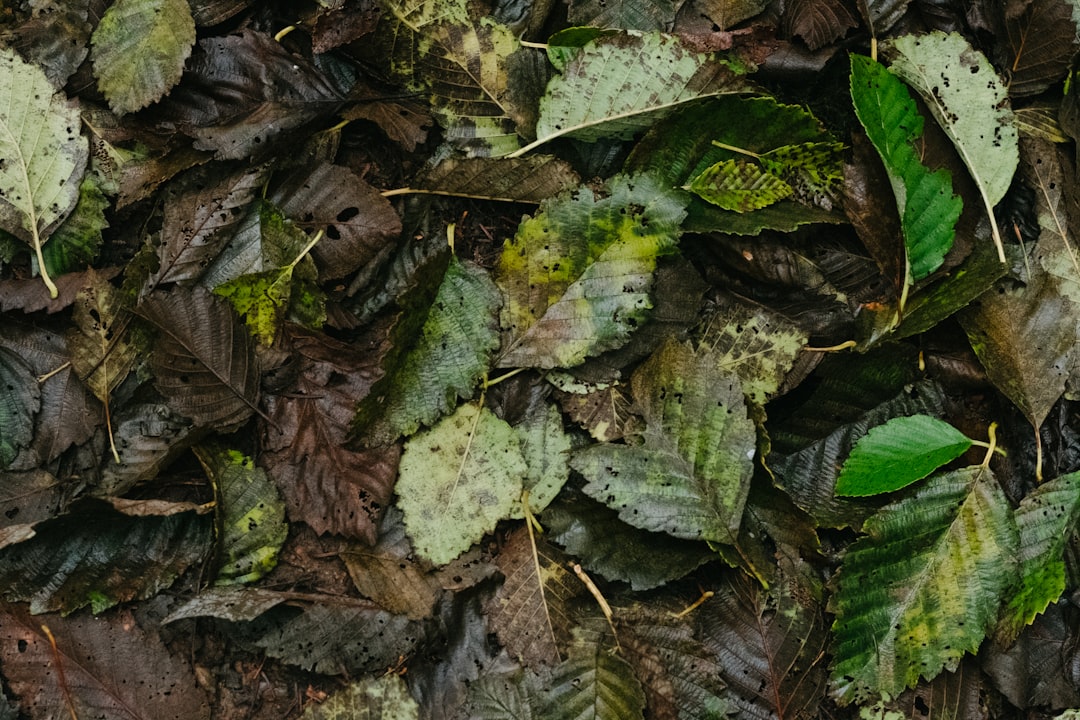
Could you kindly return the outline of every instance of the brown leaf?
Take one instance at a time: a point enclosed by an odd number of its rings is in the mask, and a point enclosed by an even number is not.
[[[73,314],[76,327],[69,331],[68,338],[72,364],[78,375],[102,402],[107,402],[110,393],[127,377],[135,362],[140,350],[127,331],[131,317],[129,312],[123,305],[119,291],[92,269],[87,272],[87,284],[79,293]]]
[[[429,127],[434,124],[429,112],[421,105],[408,101],[378,101],[372,102],[364,101],[348,107],[340,114],[344,119],[351,120],[363,119],[375,123],[386,135],[391,140],[398,144],[406,151],[412,152],[427,139]]]
[[[257,410],[259,372],[254,351],[254,343],[246,328],[226,301],[199,287],[189,289],[177,288],[168,293],[153,293],[139,305],[136,312],[156,327],[159,333],[150,361],[155,377],[155,386],[176,411],[197,423],[222,429],[238,426]]]
[[[47,289],[39,278],[17,279],[8,279],[0,280],[0,312],[7,312],[11,310],[21,310],[26,313],[37,312],[43,310],[50,315],[68,307],[74,302],[77,295],[88,282],[88,272],[77,272],[62,275],[54,279],[59,292],[57,298],[51,298]],[[95,271],[99,277],[109,280],[116,276],[121,269],[117,267],[99,269]]]
[[[304,521],[320,534],[330,532],[375,544],[379,519],[390,501],[400,452],[398,445],[359,452],[347,449],[344,444],[357,403],[369,393],[372,384],[382,375],[377,353],[366,354],[322,334],[291,326],[286,332],[297,363],[295,381],[276,394],[265,398],[270,417],[280,431],[271,426],[264,429],[264,451],[260,460],[285,496],[290,519]]]
[[[402,228],[400,219],[387,200],[366,182],[345,167],[323,163],[310,168],[299,169],[286,176],[268,198],[310,236],[322,229],[326,235],[311,251],[323,279],[336,279],[348,275],[375,259],[383,248],[399,236]]]
[[[158,636],[143,629],[128,611],[112,612],[97,616],[83,614],[63,618],[55,615],[33,617],[17,606],[0,607],[0,658],[7,683],[21,700],[21,710],[34,718],[98,717],[131,720],[190,720],[210,717],[206,694],[198,685],[191,668],[184,659],[170,654]],[[44,627],[48,628],[56,643],[54,651]]]
[[[622,385],[613,383],[582,393],[558,392],[556,396],[563,410],[574,421],[586,429],[593,438],[600,442],[612,442],[641,431],[644,427],[641,418],[633,413],[631,400]]]
[[[349,3],[344,6],[319,12],[314,21],[312,33],[312,49],[314,53],[323,53],[361,38],[374,30],[381,13],[379,4],[370,0]]]
[[[889,189],[889,180],[868,139],[861,133],[854,133],[852,137],[853,163],[844,165],[844,210],[853,227],[891,287],[892,299],[899,299],[906,277],[906,256],[904,242],[895,202]]]
[[[584,587],[568,568],[565,554],[537,537],[537,562],[534,557],[527,528],[519,528],[508,539],[496,561],[505,578],[504,583],[490,602],[487,609],[492,627],[508,651],[528,667],[557,664],[561,660],[562,649],[569,645],[571,634],[571,622],[567,614],[567,602],[584,591]]]
[[[841,38],[851,29],[858,26],[858,19],[842,0],[792,0],[786,7],[783,22],[784,31],[789,35],[800,36],[811,50],[816,50]]]
[[[1009,79],[1009,95],[1014,98],[1039,94],[1064,77],[1078,48],[1076,40],[1076,26],[1073,20],[1071,4],[1062,0],[1032,0],[1022,12],[1011,18],[1007,17],[1004,23],[1007,49],[1003,48],[1002,65],[1006,68]]]
[[[232,237],[248,206],[255,198],[267,177],[268,167],[262,166],[228,173],[221,165],[208,165],[194,169],[166,191],[163,223],[159,251],[160,270],[149,281],[150,290],[163,283],[196,280]]]
[[[6,528],[18,525],[30,525],[53,517],[60,511],[64,496],[64,486],[51,474],[41,470],[32,470],[27,472],[13,473],[0,473],[0,528]]]

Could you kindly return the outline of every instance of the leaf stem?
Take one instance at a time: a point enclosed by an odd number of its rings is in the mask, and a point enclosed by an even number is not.
[[[972,441],[972,444],[989,448],[981,465],[984,468],[988,468],[993,455],[997,448],[996,432],[997,422],[992,422],[988,428],[987,433],[988,433],[989,443],[984,443],[980,441]]]
[[[745,149],[723,143],[714,139],[711,144],[717,147],[737,153],[752,157],[756,159],[760,159],[761,155]]]
[[[837,345],[826,347],[817,347],[805,346],[802,350],[809,352],[836,352],[857,346],[857,342],[853,340],[849,340]]]
[[[49,291],[50,296],[53,300],[58,297],[58,288],[49,276],[43,256],[42,251],[42,244],[35,217],[35,220],[32,230],[33,244],[39,269],[42,279]]]
[[[521,47],[532,48],[536,49],[547,50],[549,46],[548,44],[521,40],[519,43]]]
[[[484,388],[485,390],[506,380],[528,369],[529,368],[521,367],[508,372],[492,380],[484,379]]]

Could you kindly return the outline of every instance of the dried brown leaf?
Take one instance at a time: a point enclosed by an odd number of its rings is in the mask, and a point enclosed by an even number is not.
[[[857,18],[842,0],[793,0],[786,6],[783,20],[785,33],[801,37],[810,49],[815,51],[843,37],[849,29],[859,26]]]

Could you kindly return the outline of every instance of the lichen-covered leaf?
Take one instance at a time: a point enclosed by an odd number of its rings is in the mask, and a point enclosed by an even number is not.
[[[99,502],[88,502],[73,513],[37,524],[32,539],[0,549],[0,585],[7,601],[29,601],[31,613],[58,611],[66,614],[88,605],[99,612],[120,602],[147,598],[168,587],[182,573],[202,560],[209,549],[211,525],[208,517],[189,512],[163,516],[135,517],[119,513]]]
[[[570,465],[587,478],[586,493],[618,511],[622,520],[636,527],[685,539],[734,543],[749,488],[756,442],[754,426],[748,418],[739,379],[718,372],[716,356],[705,350],[694,352],[688,345],[670,341],[637,370],[632,381],[634,397],[647,423],[642,445],[596,444],[575,452]]]
[[[498,289],[483,269],[452,257],[418,337],[410,339],[413,343],[389,378],[359,406],[354,426],[363,443],[372,446],[393,442],[401,435],[410,435],[423,425],[431,425],[454,408],[459,398],[467,398],[474,390],[488,368],[490,360],[498,346],[497,314],[501,301]]]
[[[115,113],[122,114],[136,111],[160,99],[178,82],[196,39],[195,26],[187,0],[116,0],[104,14],[93,33],[91,57],[99,88]]]
[[[603,35],[590,42],[574,55],[561,74],[551,80],[540,104],[540,116],[536,130],[537,141],[520,152],[558,137],[571,137],[589,142],[604,138],[628,139],[682,105],[701,98],[730,93],[743,93],[751,89],[744,77],[745,69],[736,63],[687,50],[676,38],[658,33],[628,33]]]
[[[419,720],[419,706],[409,693],[408,687],[399,675],[390,673],[377,678],[365,678],[351,684],[346,688],[331,695],[322,703],[310,705],[301,717],[301,720]]]
[[[261,468],[255,467],[251,459],[239,452],[208,443],[196,447],[195,451],[215,489],[216,500],[215,511],[219,533],[217,539],[220,563],[215,584],[220,585],[238,584],[254,582],[274,568],[288,531],[285,515],[285,506],[276,488]]]
[[[398,505],[405,513],[405,523],[418,555],[437,565],[447,564],[496,527],[496,523],[511,516],[514,501],[519,499],[527,471],[517,435],[510,426],[486,409],[467,403],[430,429],[416,434],[407,442],[402,457],[397,485]]]
[[[922,279],[940,267],[955,238],[955,226],[963,206],[962,200],[953,194],[951,177],[947,170],[930,171],[921,161],[913,143],[922,135],[923,119],[903,84],[880,64],[868,57],[852,55],[850,86],[856,113],[868,136],[881,157],[890,180],[900,215],[912,280]]]
[[[1037,615],[1045,611],[1049,604],[1058,601],[1066,586],[1065,546],[1076,526],[1080,511],[1080,473],[1071,473],[1042,484],[1024,498],[1014,514],[1020,540],[1018,559],[1020,571],[1020,586],[1010,597],[1003,610],[996,634],[1003,646],[1011,644],[1025,626],[1030,625]]]
[[[866,496],[895,491],[921,479],[960,456],[972,446],[972,441],[948,423],[926,415],[913,415],[893,419],[872,429],[855,444],[837,479],[835,492],[839,496]]]
[[[645,319],[652,304],[649,294],[658,257],[674,252],[683,212],[683,201],[647,176],[632,177],[619,176],[608,183],[606,196],[598,197],[586,188],[545,202],[537,215],[522,222],[513,240],[506,244],[499,262],[496,279],[507,298],[501,321],[508,334],[498,365],[550,368],[579,365],[585,358],[623,345],[632,331]]]
[[[0,229],[12,234],[30,245],[37,255],[39,268],[43,265],[41,249],[55,228],[75,206],[79,196],[80,179],[85,171],[89,152],[87,140],[80,135],[81,121],[78,107],[55,90],[41,69],[25,62],[12,49],[0,49],[0,123],[0,156],[5,160],[0,166]],[[47,275],[42,275],[54,298],[57,292]]]
[[[923,677],[931,679],[944,669],[954,670],[965,653],[974,653],[997,619],[998,605],[1016,581],[1019,540],[1007,499],[989,469],[977,466],[934,476],[915,493],[882,509],[863,525],[867,536],[847,549],[830,608],[836,614],[832,680],[835,695],[842,703],[859,702],[881,695],[894,697]]]

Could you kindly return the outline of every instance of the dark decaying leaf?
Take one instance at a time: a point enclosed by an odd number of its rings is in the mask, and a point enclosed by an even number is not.
[[[982,668],[993,680],[993,684],[1016,708],[1029,709],[1038,706],[1056,708],[1076,707],[1080,702],[1080,692],[1077,687],[1076,674],[1080,656],[1077,633],[1077,607],[1070,603],[1060,605],[1053,604],[1029,626],[1023,630],[1015,642],[1005,648],[990,644],[981,659]]]
[[[727,686],[726,696],[745,718],[815,717],[827,679],[824,657],[829,640],[825,618],[820,606],[822,588],[807,564],[787,565],[778,583],[767,593],[745,575],[732,576],[693,615],[701,642],[715,654],[720,666],[720,677]]]
[[[619,520],[616,512],[590,500],[580,493],[564,491],[560,500],[546,509],[541,518],[551,540],[563,546],[567,552],[578,558],[586,569],[607,579],[628,582],[635,591],[652,589],[689,573],[699,566],[719,557],[706,544],[674,538],[668,535],[641,530]]]
[[[264,451],[260,459],[286,498],[290,519],[304,521],[319,533],[332,532],[374,544],[380,516],[389,503],[396,474],[400,450],[396,445],[357,452],[344,446],[356,404],[367,395],[374,381],[380,377],[378,348],[370,354],[317,333],[289,325],[286,335],[296,356],[295,382],[266,397],[267,411],[275,426],[263,427]]]
[[[182,131],[196,138],[196,148],[215,152],[219,159],[237,159],[260,152],[281,134],[299,127],[342,101],[342,95],[310,61],[290,53],[266,34],[246,29],[235,35],[205,38],[199,42],[188,63],[181,82],[161,105],[165,122],[177,124]]]
[[[191,0],[192,14],[198,26],[212,26],[220,24],[250,5],[250,0]]]
[[[27,448],[13,462],[9,469],[28,469],[48,465],[70,447],[84,442],[92,436],[101,422],[102,406],[81,381],[69,363],[70,356],[65,336],[41,327],[31,327],[7,321],[0,337],[0,346],[17,354],[29,367],[35,378],[47,376],[45,381],[38,383],[40,390],[40,408],[34,419],[33,437]]]
[[[113,438],[122,462],[108,462],[103,469],[100,483],[95,489],[95,493],[102,496],[121,495],[137,484],[151,479],[181,455],[205,433],[205,428],[196,428],[190,420],[179,415],[163,402],[128,404],[112,414]]]
[[[900,713],[902,717],[914,720],[985,720],[990,717],[990,705],[988,701],[991,691],[989,680],[973,658],[965,658],[955,671],[942,673],[929,682],[920,682],[915,688],[907,690],[886,706],[889,711]]]
[[[189,172],[166,190],[162,231],[158,253],[160,270],[151,279],[151,289],[162,283],[197,280],[235,233],[249,206],[260,191],[267,177],[267,167],[239,168],[231,172],[219,165],[206,165]]]
[[[88,18],[88,0],[56,0],[36,3],[33,15],[9,30],[6,34],[5,43],[18,50],[23,57],[41,67],[55,87],[62,88],[90,52],[88,45],[92,28]]]
[[[533,203],[538,204],[550,197],[579,184],[580,178],[568,163],[550,155],[530,155],[522,158],[508,159],[469,158],[463,159],[448,158],[426,171],[414,181],[413,186],[418,189],[441,194]]]
[[[211,716],[206,692],[196,681],[195,675],[187,661],[168,649],[157,635],[136,622],[130,612],[117,611],[96,617],[85,614],[64,618],[57,616],[32,617],[16,606],[0,607],[0,656],[6,683],[20,699],[20,709],[29,717],[122,718],[126,720],[190,720]]]
[[[34,470],[18,473],[0,472],[0,532],[17,525],[29,526],[56,516],[61,510],[67,488],[51,474],[40,470]]]
[[[593,439],[600,442],[612,442],[641,431],[640,417],[633,412],[631,402],[627,388],[619,383],[610,383],[594,387],[574,385],[558,392],[556,396],[564,412],[590,434]]]
[[[912,0],[868,0],[864,2],[856,3],[857,8],[862,15],[865,25],[870,28],[878,35],[885,33],[902,17],[907,10]]]
[[[33,419],[40,408],[40,391],[36,378],[29,367],[16,352],[4,347],[0,346],[0,383],[6,390],[0,397],[0,468],[8,466],[15,458],[20,450],[28,446],[33,438]]]
[[[364,37],[375,29],[379,15],[379,4],[373,0],[365,0],[361,2],[343,4],[320,11],[314,20],[312,32],[312,49],[314,53],[320,54]]]
[[[109,394],[128,376],[141,350],[132,334],[127,332],[132,318],[129,311],[123,306],[119,291],[91,268],[87,273],[87,285],[79,292],[73,313],[76,328],[69,332],[68,337],[72,365],[79,376],[103,403],[108,402]]]
[[[647,0],[570,0],[568,11],[568,20],[572,25],[645,31],[669,31],[674,23],[677,11],[684,4],[684,0],[659,0],[655,2]]]
[[[342,606],[318,604],[305,608],[298,613],[291,609],[273,610],[262,618],[266,626],[255,643],[270,656],[312,672],[329,675],[354,675],[383,671],[411,653],[421,638],[422,626],[401,615],[393,615],[373,604]]]
[[[416,150],[417,146],[425,142],[428,136],[428,129],[433,122],[428,110],[414,101],[375,101],[371,102],[359,102],[344,109],[340,114],[345,120],[367,120],[374,123],[385,133],[387,137],[398,144],[405,150],[411,152]]]
[[[1076,35],[1077,29],[1072,16],[1073,10],[1071,3],[1060,0],[1032,0],[1018,16],[1005,18],[1004,24],[1007,52],[1003,52],[1002,64],[1007,70],[1009,81],[1008,89],[1010,97],[1023,97],[1040,93],[1064,77],[1078,48]]]
[[[788,34],[801,37],[812,50],[816,50],[844,36],[848,30],[858,25],[858,20],[843,0],[792,0],[785,9],[783,28]]]
[[[600,720],[642,720],[645,701],[644,692],[630,665],[601,642],[588,641],[579,635],[571,647],[569,657],[554,668],[551,678],[545,684],[538,700],[540,717],[550,720],[576,720],[584,716]]]
[[[177,288],[168,293],[155,293],[141,303],[136,311],[156,328],[158,335],[151,358],[151,365],[155,375],[155,386],[166,398],[173,409],[197,423],[222,428],[239,425],[257,410],[259,370],[253,341],[243,324],[226,302],[196,286],[191,289]]]
[[[66,614],[88,605],[98,612],[120,602],[147,598],[168,587],[183,572],[205,558],[211,539],[211,519],[191,512],[162,516],[134,517],[118,513],[103,504],[93,501],[78,506],[76,512],[37,524],[33,538],[0,550],[0,583],[7,601],[29,601],[32,613],[59,611]]]
[[[496,561],[505,579],[503,584],[489,603],[487,609],[491,626],[510,654],[528,667],[553,666],[563,658],[570,641],[572,623],[567,603],[584,592],[584,587],[568,568],[568,557],[534,533],[532,541],[526,528],[519,528],[509,539]],[[536,557],[533,553],[533,540],[536,544]]]
[[[321,229],[326,236],[311,250],[322,279],[333,279],[343,277],[364,266],[374,259],[385,246],[397,238],[401,231],[401,221],[387,200],[361,178],[346,167],[324,163],[298,169],[282,177],[275,185],[268,198],[311,237]]]
[[[0,280],[0,312],[8,312],[12,310],[21,310],[26,313],[42,311],[51,314],[70,306],[74,301],[78,292],[86,285],[88,271],[67,273],[55,279],[59,294],[53,299],[47,290],[38,278]],[[110,280],[118,274],[119,268],[99,268],[94,272]]]

